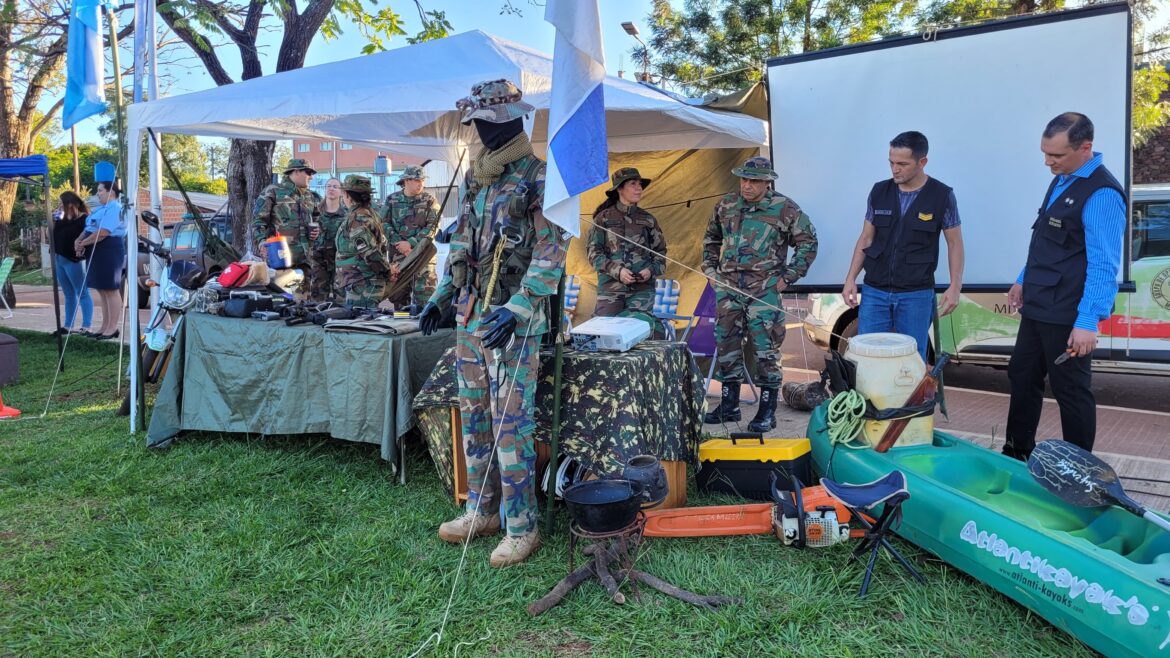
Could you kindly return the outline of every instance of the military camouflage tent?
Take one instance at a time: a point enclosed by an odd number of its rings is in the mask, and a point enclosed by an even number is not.
[[[473,156],[479,142],[473,128],[461,125],[454,104],[477,82],[504,77],[519,82],[527,100],[538,108],[527,126],[538,154],[544,151],[553,58],[536,50],[474,30],[442,39],[348,60],[274,74],[234,84],[133,105],[128,109],[129,189],[125,199],[135,199],[139,154],[145,131],[256,139],[289,139],[294,137],[340,141],[457,163],[464,151]],[[635,165],[655,181],[642,203],[659,217],[671,246],[669,256],[697,269],[703,230],[718,194],[736,188],[730,169],[766,145],[767,133],[764,120],[736,112],[710,109],[677,99],[632,81],[608,76],[604,88],[611,169]],[[594,276],[579,245],[570,256],[569,271],[586,277],[580,309],[585,316],[592,308]],[[684,280],[683,311],[693,306],[701,290],[701,276],[672,264],[666,275]],[[581,208],[588,213],[601,201],[601,188],[584,197]]]

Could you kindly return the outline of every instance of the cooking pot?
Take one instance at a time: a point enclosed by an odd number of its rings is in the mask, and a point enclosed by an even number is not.
[[[612,532],[626,527],[634,523],[641,505],[646,499],[645,489],[640,483],[624,479],[606,479],[581,482],[566,489],[563,496],[571,516],[581,530],[593,533]]]
[[[642,484],[645,490],[648,506],[653,506],[662,502],[668,494],[668,484],[664,468],[658,459],[652,455],[639,455],[630,459],[624,466],[623,477]]]

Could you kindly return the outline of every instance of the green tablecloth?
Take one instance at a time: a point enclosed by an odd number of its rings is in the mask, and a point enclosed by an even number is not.
[[[444,329],[426,338],[419,333],[396,336],[327,331],[313,324],[288,327],[281,322],[265,322],[191,313],[184,320],[150,420],[147,445],[162,445],[184,430],[251,433],[265,435],[324,433],[338,439],[379,444],[382,458],[398,465],[398,439],[413,426],[411,402],[444,351],[453,344],[454,331]]]
[[[663,460],[693,461],[702,432],[702,416],[704,409],[703,380],[683,342],[645,341],[625,353],[565,351],[562,376],[561,451],[602,475],[619,475],[627,459],[640,454],[652,454]],[[413,403],[429,450],[448,489],[453,488],[452,471],[450,409],[458,406],[458,390],[454,369],[453,349],[442,357]],[[541,371],[537,394],[536,439],[547,443],[551,437],[553,389],[553,356],[550,349],[541,353]]]

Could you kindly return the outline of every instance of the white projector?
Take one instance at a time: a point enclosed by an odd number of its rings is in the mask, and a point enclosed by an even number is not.
[[[601,351],[625,352],[650,336],[651,328],[646,321],[635,318],[621,317],[595,317],[571,329],[570,334],[571,343],[575,350],[592,352]]]

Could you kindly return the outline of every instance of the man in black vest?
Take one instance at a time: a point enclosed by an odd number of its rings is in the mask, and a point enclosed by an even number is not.
[[[860,303],[858,333],[894,332],[914,337],[923,360],[927,357],[928,335],[934,308],[934,275],[938,264],[940,232],[947,240],[950,283],[939,304],[939,315],[949,314],[958,305],[964,261],[964,251],[956,199],[952,189],[924,172],[928,150],[928,139],[919,131],[899,133],[890,143],[889,160],[892,178],[876,183],[869,194],[865,219],[843,287],[844,301],[851,307],[858,307],[856,277],[864,266],[865,272]]]
[[[1091,355],[1097,343],[1097,324],[1111,315],[1116,289],[1126,223],[1125,189],[1102,164],[1102,155],[1093,151],[1094,124],[1085,115],[1068,111],[1048,122],[1040,146],[1054,178],[1043,198],[1034,225],[1026,264],[1008,294],[1009,306],[1020,311],[1021,323],[1008,371],[1012,391],[1003,453],[1025,461],[1035,445],[1035,433],[1040,419],[1046,375],[1059,407],[1064,440],[1091,451],[1096,429],[1095,399],[1091,387]]]

